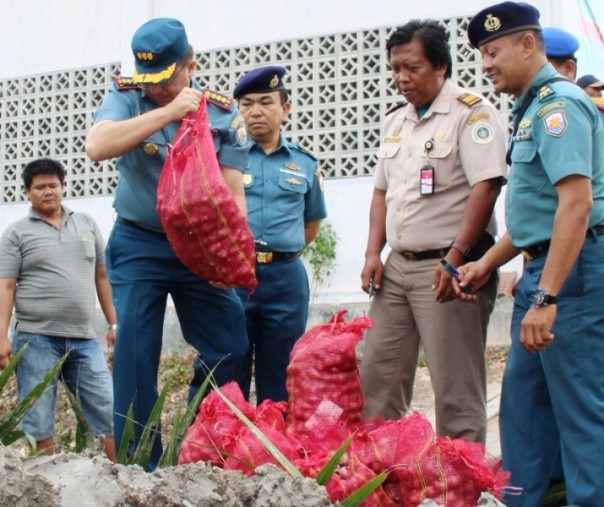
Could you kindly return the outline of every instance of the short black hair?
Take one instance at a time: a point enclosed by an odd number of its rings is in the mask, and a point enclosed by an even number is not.
[[[286,104],[289,100],[289,93],[287,89],[285,88],[283,88],[279,90],[280,99],[281,101],[281,105],[282,105]]]
[[[48,158],[41,158],[29,162],[25,167],[22,173],[22,178],[26,189],[30,188],[33,182],[34,177],[38,175],[57,175],[62,185],[65,181],[65,170],[63,165],[59,161]]]
[[[388,58],[390,59],[392,47],[399,45],[407,44],[416,39],[421,42],[425,56],[430,61],[434,68],[446,67],[445,79],[452,77],[452,60],[450,47],[448,42],[449,35],[443,26],[434,20],[423,20],[413,19],[404,25],[396,29],[394,33],[387,40],[386,47]]]

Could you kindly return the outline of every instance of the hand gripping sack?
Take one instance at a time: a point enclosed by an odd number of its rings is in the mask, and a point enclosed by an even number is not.
[[[157,199],[157,210],[165,232],[176,255],[193,273],[210,282],[218,282],[231,287],[239,287],[253,290],[257,283],[255,275],[255,250],[254,239],[247,223],[222,175],[216,156],[208,119],[206,98],[204,94],[198,110],[185,116],[172,144],[168,148],[168,154],[159,181]]]

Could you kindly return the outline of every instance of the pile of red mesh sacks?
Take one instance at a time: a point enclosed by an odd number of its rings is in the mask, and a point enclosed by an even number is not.
[[[365,330],[373,325],[370,319],[362,316],[346,323],[343,310],[326,323],[309,330],[296,344],[290,356],[287,384],[289,403],[266,401],[256,408],[245,401],[236,383],[228,384],[220,389],[306,477],[315,477],[328,460],[349,436],[353,435],[352,443],[326,486],[329,496],[333,502],[342,500],[383,471],[388,472],[388,479],[361,504],[365,507],[392,506],[415,507],[427,498],[449,507],[465,507],[477,505],[481,492],[489,492],[498,498],[507,483],[507,475],[501,471],[499,462],[486,454],[483,445],[436,436],[429,421],[422,414],[414,413],[397,421],[371,420],[366,422],[362,416],[362,397],[355,348]],[[182,446],[179,460],[181,464],[203,461],[231,470],[239,470],[251,476],[257,466],[267,463],[278,464],[272,456],[214,391],[203,401],[195,421],[188,431]]]

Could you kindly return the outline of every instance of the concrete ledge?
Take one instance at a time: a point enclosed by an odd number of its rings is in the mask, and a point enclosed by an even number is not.
[[[497,299],[488,329],[487,346],[499,347],[504,346],[509,346],[511,342],[509,333],[513,304],[513,298],[506,296],[502,296]],[[308,329],[329,320],[336,312],[343,309],[347,310],[346,319],[350,320],[358,316],[365,315],[369,307],[369,302],[350,302],[352,303],[329,304],[314,304],[310,306],[308,325]],[[191,350],[183,338],[174,308],[169,305],[165,316],[163,333],[164,339],[163,343],[162,354],[168,355],[175,354],[186,354]],[[104,317],[99,309],[97,317],[95,328],[102,343],[105,344],[106,324]]]

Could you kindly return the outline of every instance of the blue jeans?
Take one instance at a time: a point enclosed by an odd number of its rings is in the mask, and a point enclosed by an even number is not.
[[[524,488],[521,495],[506,495],[505,502],[508,507],[539,507],[559,455],[567,487],[567,502],[585,507],[601,507],[604,497],[604,315],[602,308],[604,297],[604,236],[586,239],[578,258],[559,295],[556,320],[553,327],[554,339],[545,351],[535,354],[528,353],[519,342],[521,322],[530,306],[529,295],[537,287],[546,259],[545,255],[528,262],[523,275],[516,289],[515,304],[512,320],[512,344],[503,379],[500,418],[500,428],[503,468],[511,472],[511,485]]]
[[[119,450],[129,407],[133,403],[135,426],[135,446],[158,398],[158,373],[162,344],[163,325],[168,295],[172,298],[184,338],[198,353],[193,365],[194,373],[189,392],[190,402],[211,369],[217,366],[213,376],[218,386],[230,381],[241,381],[243,361],[248,349],[243,308],[234,290],[222,290],[214,288],[206,281],[195,275],[179,261],[165,236],[116,223],[110,235],[106,252],[108,273],[118,317],[118,327],[114,355],[115,440]],[[154,469],[162,453],[161,439],[157,437],[154,441],[149,468]]]
[[[308,314],[309,286],[306,270],[300,258],[296,258],[285,262],[256,266],[258,286],[250,297],[247,290],[237,290],[245,309],[247,332],[250,345],[250,350],[245,360],[243,391],[248,399],[252,376],[252,363],[254,368],[257,404],[268,398],[274,401],[287,401],[286,374],[290,353],[295,343],[305,332]]]
[[[65,353],[69,352],[69,356],[44,393],[25,414],[22,420],[22,430],[38,441],[55,436],[54,415],[58,380],[62,379],[65,385],[80,401],[84,416],[94,435],[113,436],[113,407],[112,380],[99,341],[95,339],[53,337],[16,331],[13,340],[13,346],[15,355],[26,343],[27,348],[16,369],[17,383],[19,398],[23,399],[35,386],[41,382],[53,366]]]

